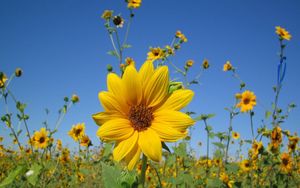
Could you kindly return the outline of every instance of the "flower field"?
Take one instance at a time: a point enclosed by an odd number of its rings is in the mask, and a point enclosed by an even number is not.
[[[134,48],[129,43],[130,27],[138,15],[135,14],[142,4],[142,0],[127,0],[123,5],[127,7],[129,15],[111,10],[104,10],[100,17],[111,44],[111,50],[107,53],[114,58],[114,62],[106,64],[106,85],[107,89],[99,92],[98,98],[90,99],[100,103],[101,112],[96,111],[87,118],[93,119],[97,131],[94,135],[88,133],[89,126],[82,122],[72,125],[65,135],[72,139],[75,149],[64,142],[64,138],[56,137],[57,133],[62,131],[61,126],[66,116],[81,103],[80,96],[74,94],[64,98],[57,121],[51,126],[46,120],[41,128],[30,124],[27,104],[17,99],[23,93],[16,93],[11,88],[15,80],[22,79],[23,70],[17,67],[13,73],[0,72],[1,129],[7,130],[9,134],[0,133],[0,187],[95,187],[118,188],[168,187],[172,188],[209,187],[237,188],[242,187],[264,187],[268,188],[291,187],[300,187],[300,159],[299,138],[297,130],[286,129],[290,113],[297,107],[294,103],[285,104],[279,103],[286,79],[287,61],[286,52],[293,38],[287,29],[277,26],[274,30],[274,41],[278,41],[278,60],[270,70],[277,73],[275,86],[269,86],[274,91],[269,98],[272,105],[262,114],[255,113],[259,103],[259,96],[243,80],[235,64],[228,60],[220,68],[220,74],[226,74],[238,83],[236,94],[232,96],[233,104],[223,104],[229,119],[224,119],[226,131],[217,131],[209,122],[219,114],[201,114],[188,108],[193,102],[196,92],[193,88],[200,85],[200,79],[213,66],[208,59],[203,59],[197,75],[192,77],[191,72],[195,70],[196,64],[192,58],[180,64],[173,62],[180,50],[186,46],[189,39],[183,31],[177,30],[171,35],[172,43],[163,46],[150,47],[142,65],[138,66],[133,57],[128,57],[123,54],[130,48]],[[234,120],[241,116],[247,116],[249,121],[245,123],[245,129],[249,130],[248,137],[243,137],[233,128]],[[198,136],[192,132],[197,123],[203,125],[206,136],[198,139],[198,146],[193,145],[191,139]],[[205,148],[205,153],[197,154],[197,147]],[[254,122],[254,116],[261,116],[262,122]],[[99,143],[92,142],[92,137],[97,137]],[[25,141],[20,137],[26,137]]]

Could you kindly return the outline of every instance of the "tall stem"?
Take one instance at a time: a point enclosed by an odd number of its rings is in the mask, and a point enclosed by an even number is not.
[[[208,127],[206,120],[207,119],[204,119],[205,127],[207,134],[207,163],[206,176],[208,176],[209,170],[209,132],[210,134]]]
[[[234,113],[230,112],[230,119],[228,131],[228,136],[226,148],[225,157],[225,163],[227,163],[228,159],[228,155],[229,145],[231,138],[232,124],[233,114]]]
[[[252,133],[252,139],[253,141],[255,137],[254,136],[253,120],[253,113],[251,110],[249,114],[250,114],[251,131]]]
[[[145,184],[145,175],[147,167],[147,157],[144,153],[143,155],[142,160],[142,167],[140,179],[140,184],[141,184],[143,188],[146,186],[144,186]]]

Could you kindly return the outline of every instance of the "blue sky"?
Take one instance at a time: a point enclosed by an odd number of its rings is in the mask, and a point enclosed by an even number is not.
[[[247,85],[247,89],[254,91],[257,96],[258,104],[255,109],[254,123],[257,128],[264,116],[265,109],[270,107],[274,97],[272,87],[275,83],[279,46],[274,27],[279,25],[287,29],[292,35],[292,39],[288,44],[286,53],[287,57],[287,73],[280,99],[279,106],[285,108],[290,101],[300,105],[299,75],[300,71],[300,28],[299,24],[300,12],[300,2],[296,0],[285,1],[281,0],[267,1],[240,1],[236,0],[216,1],[189,0],[179,3],[172,0],[149,0],[143,2],[141,7],[136,11],[128,41],[133,47],[127,50],[125,56],[133,57],[139,67],[145,59],[149,46],[164,46],[170,43],[176,30],[180,30],[187,36],[188,41],[172,60],[177,66],[183,66],[186,59],[195,59],[195,64],[191,72],[192,76],[196,74],[204,58],[208,59],[211,65],[201,78],[201,84],[192,87],[196,94],[194,99],[189,108],[199,114],[206,113],[215,113],[216,117],[208,121],[215,131],[223,131],[227,130],[230,115],[223,109],[232,105],[234,101],[234,94],[239,90],[239,83],[228,74],[222,71],[222,65],[229,59]],[[112,64],[117,68],[118,61],[105,53],[112,49],[103,21],[100,17],[104,9],[111,9],[125,17],[125,24],[128,19],[128,11],[123,1],[95,0],[88,1],[78,0],[27,1],[3,0],[0,4],[0,70],[8,74],[13,73],[16,67],[20,67],[25,71],[21,79],[15,79],[10,87],[14,92],[18,99],[28,104],[27,111],[30,116],[29,124],[31,130],[38,130],[46,119],[44,108],[50,109],[49,122],[54,126],[58,109],[63,103],[63,97],[77,93],[80,97],[80,102],[67,115],[56,135],[57,138],[62,138],[64,143],[74,146],[73,141],[67,136],[67,132],[74,123],[85,122],[87,133],[96,145],[100,144],[95,134],[98,127],[92,120],[91,115],[102,110],[97,97],[99,91],[106,90],[106,64]],[[234,130],[239,131],[242,137],[251,138],[249,116],[241,115],[234,120],[233,124]],[[289,120],[282,127],[300,133],[300,110],[298,107],[290,116]],[[203,124],[197,123],[193,132],[192,142],[194,146],[200,141],[205,144],[205,134]],[[6,137],[8,133],[7,129],[1,128],[0,135]],[[196,148],[199,155],[204,154],[204,148]],[[4,114],[3,102],[1,100],[0,115]],[[173,78],[178,77],[171,70]]]

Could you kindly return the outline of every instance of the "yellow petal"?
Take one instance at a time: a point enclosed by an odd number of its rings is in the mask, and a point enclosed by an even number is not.
[[[145,87],[148,83],[150,79],[153,75],[154,73],[154,69],[153,62],[151,61],[146,61],[142,66],[139,71],[139,75],[141,80],[142,86],[144,89]]]
[[[131,65],[126,68],[123,76],[122,79],[125,90],[124,96],[119,96],[121,97],[125,97],[125,98],[129,104],[130,105],[137,105],[141,102],[142,96],[142,87],[139,76],[134,66]]]
[[[92,115],[92,117],[96,123],[96,124],[100,126],[106,122],[113,119],[118,118],[124,118],[124,117],[121,113],[110,111],[106,112],[100,112]]]
[[[162,148],[161,141],[159,137],[156,133],[156,132],[151,129],[147,129],[147,130],[139,132],[139,134],[138,143],[143,153],[150,159],[157,162],[161,160],[162,156]]]
[[[135,166],[139,160],[140,158],[141,153],[141,149],[139,148],[137,143],[135,143],[133,148],[130,152],[125,158],[126,163],[128,164],[128,170],[132,170]]]
[[[107,83],[108,91],[113,93],[116,97],[118,96],[122,96],[124,92],[123,89],[122,80],[117,74],[113,73],[109,73],[107,77]]]
[[[128,108],[127,108],[120,103],[114,95],[110,92],[102,91],[104,92],[100,92],[98,96],[101,103],[105,111],[116,111],[125,114],[127,113]]]
[[[183,133],[173,128],[168,124],[167,123],[163,123],[153,122],[150,128],[151,129],[155,131],[158,135],[159,136],[161,141],[172,142],[174,142],[185,137],[187,135],[187,131]]]
[[[144,92],[144,96],[146,103],[149,107],[153,107],[157,105],[162,103],[164,101],[168,94],[169,78],[168,72],[168,68],[167,66],[163,66],[156,69],[154,74],[147,85]]]
[[[120,119],[115,119],[108,121],[101,126],[98,130],[97,132],[97,136],[106,141],[118,141],[128,139],[133,134],[134,130],[131,126],[129,121],[130,120],[118,118]]]
[[[178,111],[168,110],[162,110],[154,112],[154,121],[151,123],[159,122],[157,123],[165,122],[171,126],[173,128],[181,132],[185,132],[188,127],[194,124],[194,120],[191,117],[184,113]]]
[[[194,95],[193,90],[181,89],[179,90],[174,91],[171,95],[166,101],[159,109],[174,110],[179,110],[183,108],[189,104],[192,99]]]
[[[134,131],[133,135],[128,138],[128,139],[121,141],[117,143],[115,148],[114,149],[113,154],[114,160],[119,161],[121,160],[133,149],[137,142],[138,136],[138,132],[136,131]]]

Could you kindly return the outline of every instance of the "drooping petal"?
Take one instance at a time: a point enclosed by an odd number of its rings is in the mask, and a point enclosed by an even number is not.
[[[144,96],[146,104],[150,107],[153,107],[163,102],[167,96],[168,94],[169,78],[168,71],[168,67],[166,66],[162,66],[155,70],[154,74],[149,81],[149,82],[146,87],[144,92]]]
[[[155,112],[154,113],[154,121],[152,122],[165,122],[171,126],[173,128],[179,131],[185,132],[186,129],[190,126],[194,124],[194,120],[191,117],[184,113],[178,111],[168,110],[160,110]]]
[[[131,136],[127,139],[119,142],[114,149],[113,154],[114,160],[119,161],[123,159],[134,147],[137,143],[138,136],[138,132],[136,131],[135,130],[132,136]]]
[[[185,137],[187,135],[187,131],[185,132],[181,132],[173,128],[168,124],[164,122],[159,122],[155,121],[157,122],[153,122],[150,128],[151,129],[155,131],[158,135],[159,136],[161,141],[172,142],[174,142]]]
[[[141,149],[139,148],[137,143],[135,143],[133,148],[124,159],[127,164],[128,164],[127,168],[129,169],[127,170],[132,170],[136,165],[140,158],[141,153]]]
[[[131,126],[129,120],[125,119],[117,118],[119,119],[115,119],[108,121],[101,126],[98,130],[97,132],[97,136],[106,141],[118,141],[128,139],[133,134],[134,130]]]
[[[129,105],[136,105],[140,103],[142,99],[142,87],[140,79],[138,74],[134,66],[133,65],[129,65],[131,66],[126,67],[124,74],[122,78],[123,83],[125,90],[124,96],[127,101],[128,104],[129,102]],[[121,95],[120,97],[122,97]]]
[[[105,111],[111,111],[115,112],[116,111],[123,114],[126,114],[128,109],[126,106],[123,106],[111,92],[101,91],[98,96],[101,103]]]
[[[113,111],[110,111],[106,112],[100,112],[92,115],[92,117],[97,124],[98,125],[100,126],[106,122],[113,119],[118,118],[124,118],[124,117],[121,113]]]
[[[156,132],[151,129],[149,129],[139,132],[139,134],[138,143],[142,151],[146,156],[152,160],[157,162],[161,160],[162,156],[162,148],[161,141],[159,137]]]
[[[188,105],[192,99],[194,95],[193,91],[191,90],[185,89],[182,89],[174,91],[171,95],[166,101],[160,108],[161,109],[175,110],[179,110]]]

